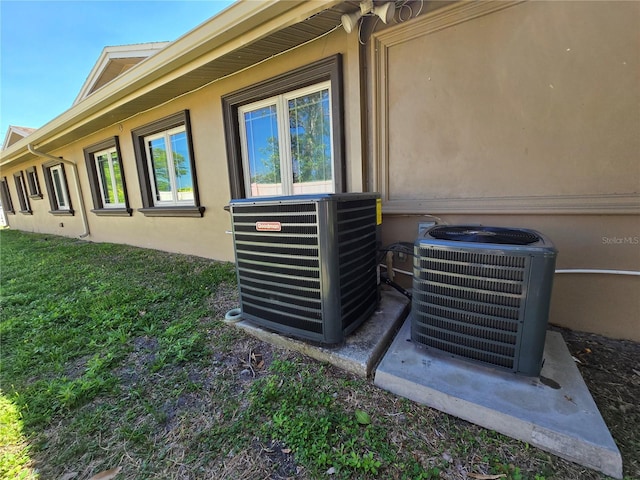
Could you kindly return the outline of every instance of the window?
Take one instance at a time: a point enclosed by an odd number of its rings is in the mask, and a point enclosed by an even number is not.
[[[14,174],[14,179],[21,213],[30,214],[32,213],[29,202],[24,177],[22,171],[21,172]]]
[[[344,179],[341,60],[340,54],[222,97],[232,199],[266,195],[290,195],[308,193],[344,191]]]
[[[40,186],[36,169],[36,167],[31,167],[26,170],[27,183],[29,190],[29,197],[36,199],[38,198],[42,198],[42,193],[40,189]]]
[[[15,212],[13,206],[12,200],[10,194],[6,177],[0,180],[0,199],[5,213],[9,213],[14,214]]]
[[[205,207],[200,206],[197,185],[188,111],[184,111],[137,129],[132,132],[143,202],[142,214],[152,216],[202,216]]]
[[[45,181],[49,195],[51,209],[50,213],[57,215],[73,215],[73,211],[71,205],[64,168],[63,164],[56,164],[52,165],[45,165],[43,168],[45,175]]]
[[[189,152],[187,144],[186,131],[184,127],[179,127],[162,133],[145,137],[145,145],[149,172],[152,172],[151,183],[154,205],[160,206],[165,205],[173,206],[178,205],[194,205],[194,195]]]
[[[239,125],[246,197],[269,195],[289,195],[311,193],[332,193],[336,190],[333,179],[332,130],[330,96],[330,82],[325,82],[307,88],[269,98],[265,100],[239,107]]]
[[[113,137],[84,149],[85,162],[89,176],[94,208],[92,212],[98,215],[131,215],[132,211],[129,207],[124,172],[122,166],[118,137]]]
[[[122,185],[122,178],[120,165],[117,153],[115,149],[109,149],[95,154],[95,161],[99,178],[100,195],[104,208],[124,207],[124,191]]]

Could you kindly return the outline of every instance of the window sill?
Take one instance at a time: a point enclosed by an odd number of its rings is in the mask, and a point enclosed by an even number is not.
[[[35,200],[44,198],[43,197],[43,195],[41,194],[33,194],[28,196],[30,197],[28,198]]]
[[[154,207],[137,209],[144,215],[151,217],[202,217],[206,207],[200,206],[173,206],[171,207]]]
[[[20,210],[20,213],[26,215],[31,215],[33,214],[32,210]]]
[[[104,208],[102,209],[92,209],[91,212],[98,216],[132,216],[133,209],[129,208]]]
[[[48,212],[51,214],[57,216],[72,216],[74,215],[74,211],[72,210],[53,210]]]

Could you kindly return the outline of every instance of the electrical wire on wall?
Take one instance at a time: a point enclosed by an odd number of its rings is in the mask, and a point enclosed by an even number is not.
[[[411,0],[399,0],[394,3],[394,7],[397,14],[394,18],[393,22],[396,24],[400,24],[418,16],[421,14],[424,6],[424,0],[420,0],[420,6],[416,13],[414,13],[413,8],[417,1]],[[376,18],[375,22],[372,26],[369,31],[371,33],[375,31],[381,18],[370,12],[363,16],[362,18],[372,16]],[[365,22],[361,21],[358,26],[358,38],[359,44],[364,46],[366,42],[362,37],[362,29]],[[409,14],[405,17],[403,13],[408,10]]]
[[[381,253],[378,258],[378,263],[380,263],[388,252],[410,256],[414,256],[413,243],[409,242],[397,242],[391,244],[384,248],[377,250]]]
[[[416,3],[415,1],[407,0],[396,1],[396,8],[398,12],[398,17],[399,21],[396,23],[401,23],[410,19],[418,16],[422,12],[424,5],[424,0],[420,0],[420,7],[417,13],[414,14],[412,6]],[[403,18],[402,15],[404,8],[407,8],[410,12],[408,18]]]
[[[386,269],[387,273],[380,275],[380,280],[398,291],[410,299],[412,298],[412,293],[394,281],[394,272],[404,273],[412,276],[412,273],[399,270],[393,268],[393,255],[399,255],[414,256],[413,244],[409,242],[396,242],[378,250],[379,254],[377,260],[377,264],[381,267]]]

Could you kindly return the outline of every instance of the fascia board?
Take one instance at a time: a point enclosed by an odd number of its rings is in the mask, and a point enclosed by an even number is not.
[[[33,133],[33,129],[29,129],[25,130],[26,129],[22,127],[18,127],[11,125],[8,128],[4,138],[4,141],[2,145],[2,150],[6,150],[8,148],[8,144],[13,136],[21,137],[17,141],[28,136]]]
[[[87,96],[110,61],[114,59],[148,56],[153,55],[150,51],[156,53],[163,48],[170,44],[170,42],[154,42],[156,43],[138,44],[119,46],[108,46],[104,48],[89,74],[72,105],[75,105]]]
[[[12,126],[9,126],[9,127],[6,132],[2,146],[2,150],[6,150],[7,148],[7,144],[8,144],[12,134],[14,131]]]
[[[176,40],[154,55],[145,60],[49,122],[25,139],[20,140],[0,154],[0,167],[28,158],[27,144],[31,143],[39,149],[46,149],[46,143],[68,133],[77,125],[91,120],[124,103],[223,55],[309,17],[341,2],[343,0],[271,0],[253,1],[249,0],[238,2]]]

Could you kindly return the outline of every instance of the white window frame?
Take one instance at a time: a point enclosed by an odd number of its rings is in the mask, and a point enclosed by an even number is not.
[[[10,192],[7,177],[2,177],[0,180],[0,202],[3,209],[5,213],[15,214],[13,203]]]
[[[20,208],[20,213],[31,213],[31,209],[27,189],[25,183],[24,175],[22,171],[21,171],[14,175],[14,177]]]
[[[31,167],[26,170],[27,181],[29,188],[29,197],[34,198],[42,198],[42,194],[36,169],[36,167]]]
[[[195,199],[181,200],[177,198],[177,193],[175,169],[175,165],[173,157],[173,152],[171,148],[171,136],[180,133],[184,133],[187,138],[187,142],[189,141],[185,125],[182,125],[177,127],[144,137],[144,141],[147,165],[154,206],[176,206],[187,205],[191,206],[195,205]],[[159,200],[156,182],[152,160],[152,153],[150,150],[149,143],[160,138],[164,138],[167,154],[168,171],[172,197],[172,200]],[[191,163],[191,159],[189,159],[190,172],[192,179],[192,188],[195,188]]]
[[[98,158],[103,155],[107,155],[109,169],[111,177],[111,185],[114,192],[116,192],[115,198],[117,201],[117,196],[118,186],[116,181],[115,170],[114,170],[112,154],[115,153],[118,158],[119,167],[122,179],[122,163],[119,158],[117,150],[114,146],[107,149],[96,152],[93,155],[96,168],[96,172],[98,179],[99,189],[102,201],[102,208],[126,208],[126,204],[125,201],[120,202],[108,203],[106,194],[104,191],[104,180],[102,177],[102,170],[99,163]],[[124,193],[124,185],[122,185],[123,191]]]
[[[51,181],[57,209],[63,211],[70,210],[70,204],[68,194],[68,187],[66,183],[64,172],[61,163],[48,168],[51,176]],[[62,192],[58,192],[58,186],[55,180],[56,172],[59,179]]]
[[[331,81],[325,81],[299,89],[294,90],[259,101],[240,106],[238,110],[238,121],[239,125],[241,153],[246,197],[252,197],[251,178],[248,150],[247,132],[244,123],[244,114],[268,106],[275,105],[278,131],[278,144],[280,159],[280,167],[282,195],[289,196],[294,194],[293,169],[293,164],[291,152],[291,141],[289,123],[289,113],[288,102],[293,99],[326,90],[331,100]],[[330,133],[329,144],[331,151],[331,192],[323,193],[335,193],[336,189],[335,166],[335,156],[333,139],[334,133],[332,102],[329,100],[329,111]]]

